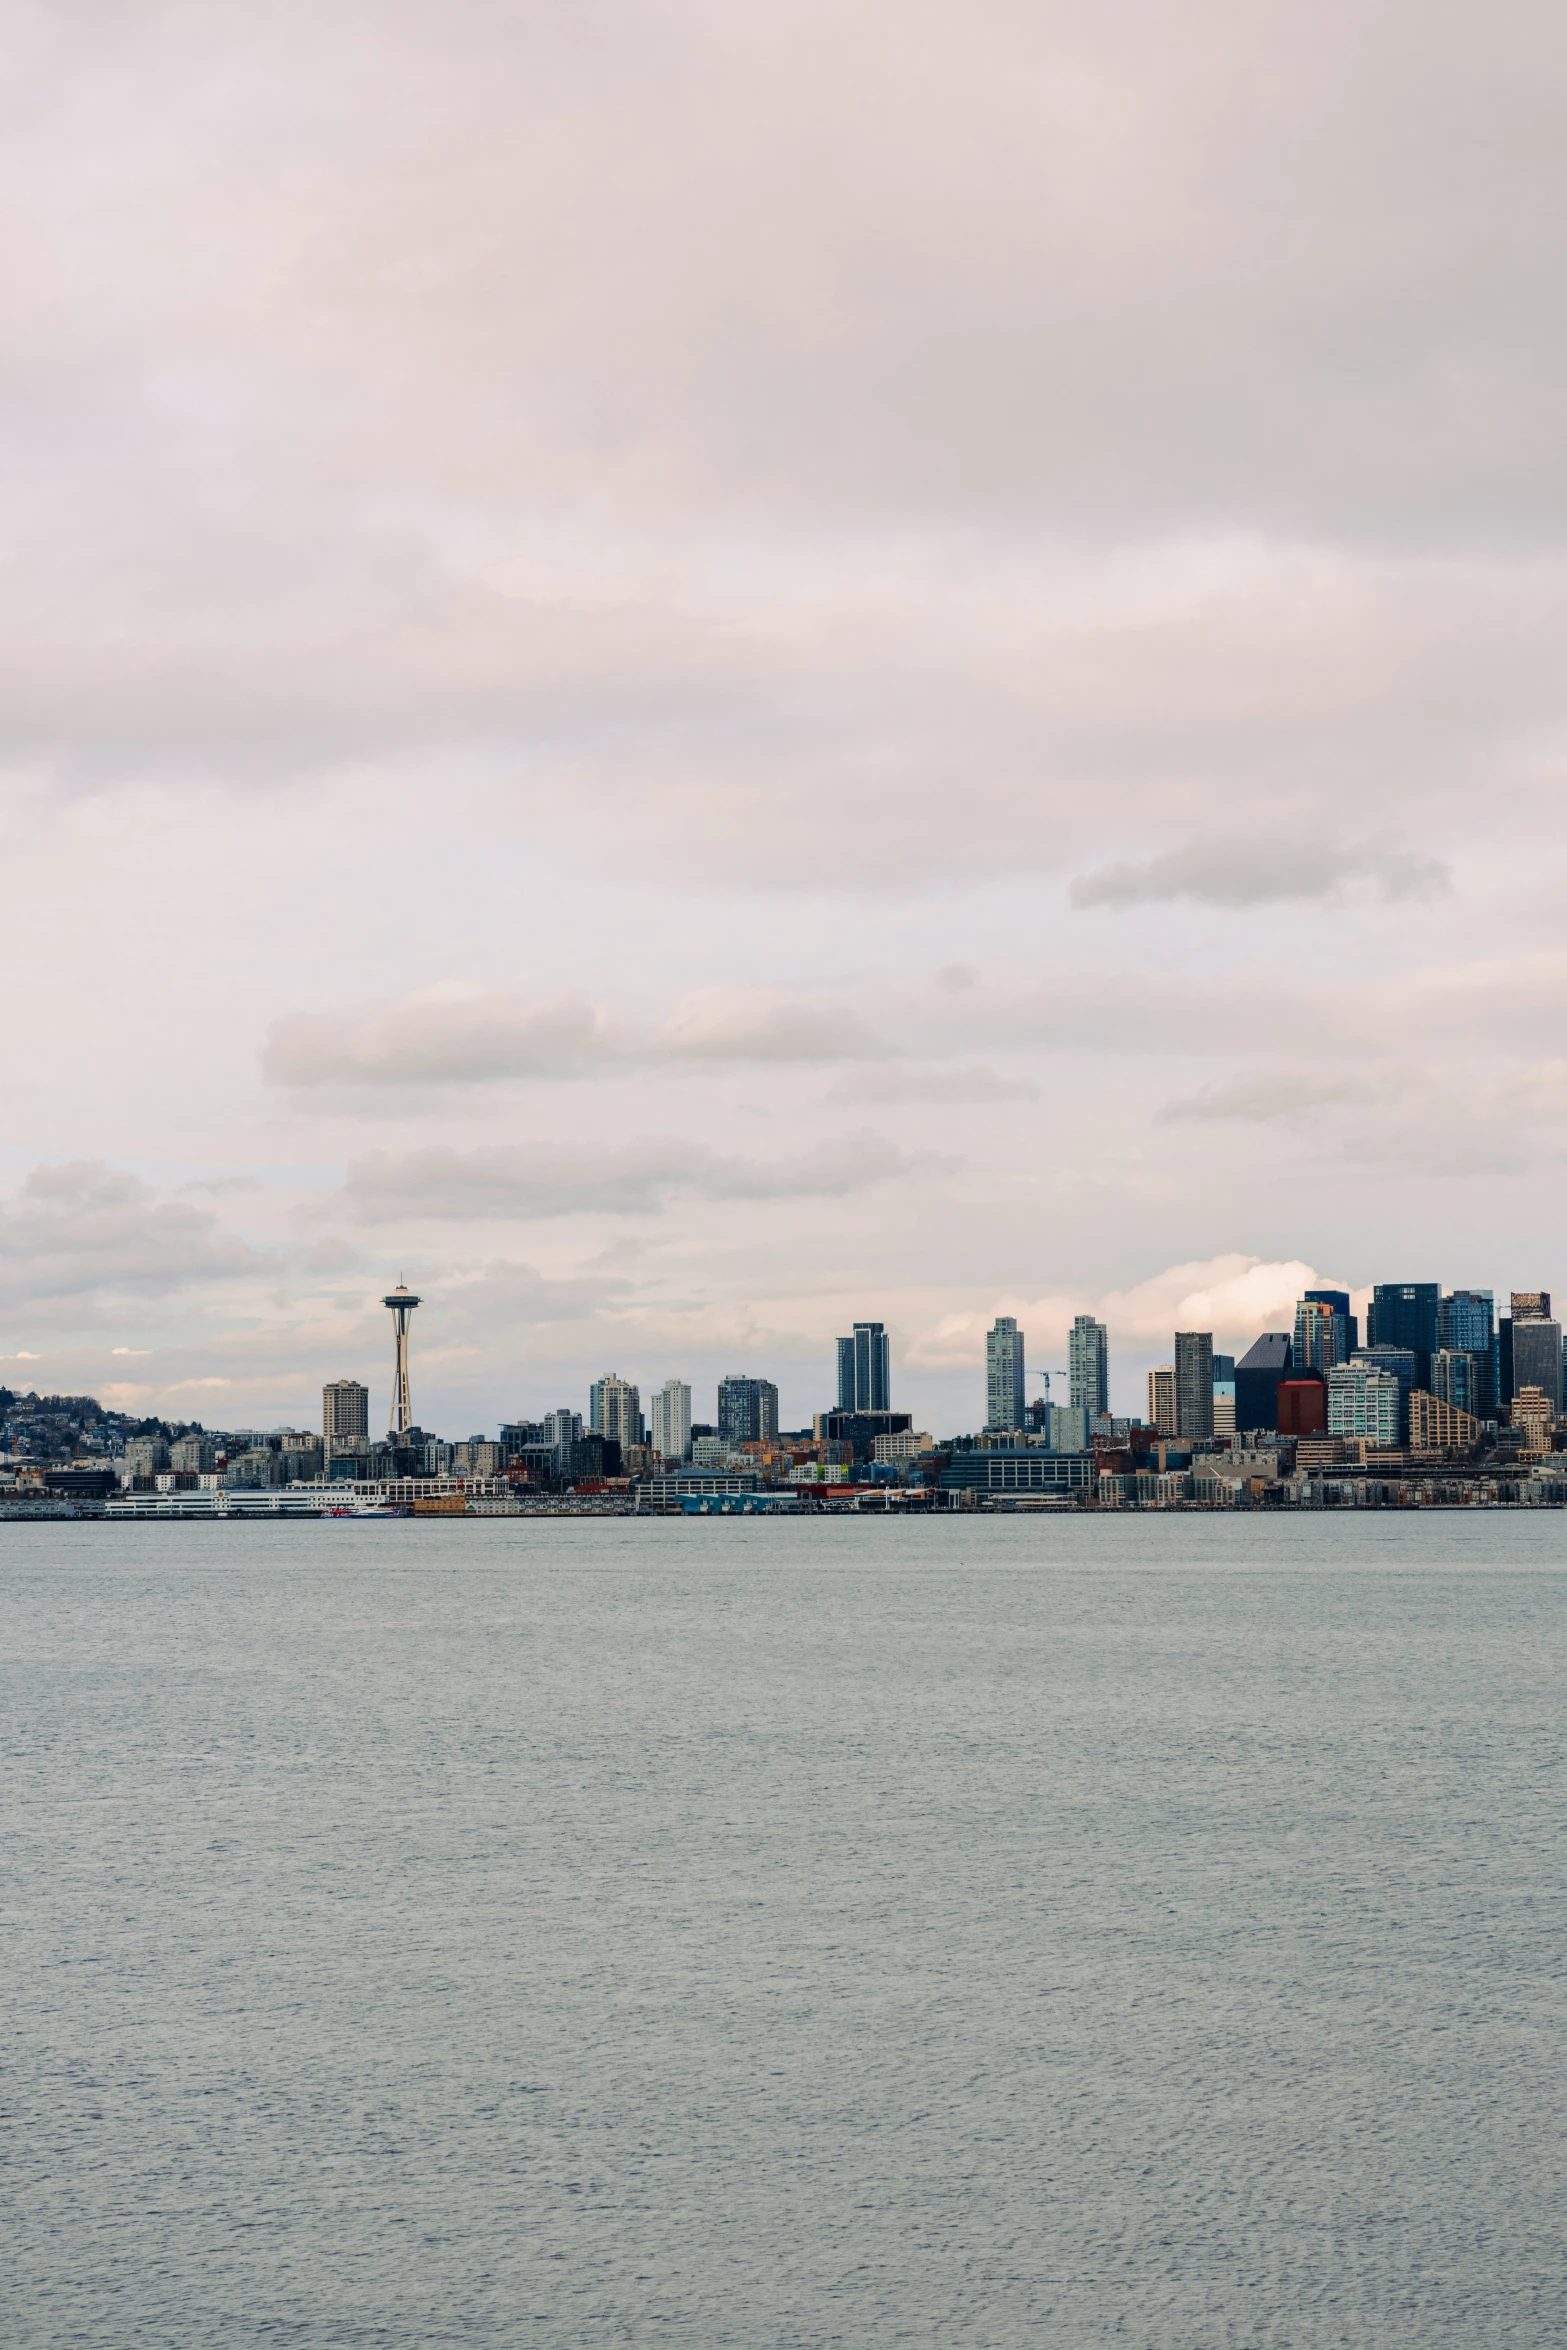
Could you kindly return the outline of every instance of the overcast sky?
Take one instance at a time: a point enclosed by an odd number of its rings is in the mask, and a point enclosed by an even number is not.
[[[1240,1349],[1316,1279],[1567,1286],[1559,1239],[1567,1110],[1567,965],[1557,917],[1567,853],[1567,436],[1564,432],[1567,12],[1542,0],[1080,0],[267,0],[6,5],[0,173],[7,525],[0,562],[5,1010],[0,1379],[234,1424],[318,1421],[322,1379],[361,1375],[385,1424],[393,1281],[415,1285],[414,1406],[453,1435],[573,1401],[599,1373],[692,1379],[700,1418],[725,1370],[774,1376],[788,1425],[832,1400],[832,1336],[870,1315],[893,1332],[894,1400],[940,1433],[981,1418],[983,1330],[1015,1312],[1040,1369],[1059,1366],[1072,1313],[1102,1312],[1123,1409],[1180,1323]]]

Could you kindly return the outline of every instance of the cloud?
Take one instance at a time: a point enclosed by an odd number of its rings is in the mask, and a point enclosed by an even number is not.
[[[270,1030],[260,1057],[267,1082],[306,1088],[331,1083],[387,1086],[466,1082],[505,1077],[570,1074],[608,1059],[618,1047],[609,1015],[583,995],[568,993],[531,1005],[499,994],[438,990],[348,1015],[301,1013],[279,1020]]]
[[[919,1063],[896,1068],[859,1071],[839,1077],[828,1090],[826,1099],[835,1103],[850,1104],[867,1102],[954,1105],[1023,1101],[1037,1098],[1038,1087],[1019,1080],[1006,1078],[983,1066],[949,1069]]]
[[[727,1201],[839,1197],[906,1176],[950,1171],[952,1162],[926,1154],[910,1154],[871,1132],[860,1132],[820,1143],[803,1152],[764,1161],[715,1152],[697,1143],[652,1137],[612,1146],[482,1146],[467,1150],[438,1146],[401,1155],[369,1154],[352,1162],[344,1192],[349,1211],[364,1221],[549,1219],[591,1213],[647,1215],[683,1194]]]
[[[1388,1103],[1400,1089],[1400,1080],[1392,1074],[1381,1087],[1366,1080],[1284,1069],[1268,1072],[1244,1073],[1163,1104],[1155,1115],[1159,1123],[1241,1120],[1262,1124],[1311,1120],[1321,1109]]]
[[[892,1049],[854,1012],[842,1006],[751,991],[713,989],[690,994],[675,1007],[655,1038],[655,1049],[674,1059],[773,1062],[819,1062],[883,1058]]]
[[[1451,870],[1439,860],[1411,852],[1361,846],[1340,851],[1286,829],[1280,837],[1258,837],[1243,831],[1240,837],[1194,840],[1144,864],[1113,863],[1072,881],[1069,902],[1080,908],[1104,905],[1123,908],[1184,900],[1213,907],[1239,910],[1267,904],[1337,897],[1357,885],[1366,885],[1384,902],[1427,900],[1451,890]]]
[[[0,1301],[34,1307],[71,1300],[169,1296],[204,1283],[258,1272],[266,1262],[259,1252],[220,1227],[212,1213],[181,1201],[159,1200],[145,1182],[98,1160],[38,1166],[25,1179],[16,1199],[0,1206]]]
[[[262,1073],[269,1083],[303,1088],[327,1085],[386,1087],[468,1084],[511,1078],[572,1076],[662,1061],[788,1063],[873,1059],[890,1051],[857,1014],[837,1005],[760,990],[713,989],[687,994],[655,1032],[618,1020],[582,993],[564,993],[542,1002],[446,986],[347,1015],[300,1013],[274,1022],[261,1051]]]

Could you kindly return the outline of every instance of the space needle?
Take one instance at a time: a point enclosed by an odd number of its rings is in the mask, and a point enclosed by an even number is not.
[[[420,1298],[409,1291],[401,1276],[397,1289],[382,1300],[394,1316],[395,1351],[391,1414],[389,1432],[394,1437],[404,1436],[412,1424],[408,1353],[408,1325],[411,1312],[421,1304]]]

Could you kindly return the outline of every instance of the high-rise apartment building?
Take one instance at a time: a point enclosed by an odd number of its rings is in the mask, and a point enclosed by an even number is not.
[[[1181,1332],[1175,1333],[1176,1434],[1192,1440],[1210,1439],[1214,1433],[1213,1412],[1213,1350],[1211,1333]]]
[[[1351,1314],[1348,1293],[1341,1291],[1308,1290],[1297,1305],[1292,1345],[1292,1369],[1297,1373],[1310,1370],[1324,1371],[1334,1364],[1348,1360],[1358,1340],[1356,1318]]]
[[[1079,1315],[1074,1320],[1068,1341],[1069,1400],[1072,1405],[1086,1410],[1091,1418],[1108,1415],[1108,1329],[1090,1315]]]
[[[339,1454],[363,1452],[368,1446],[368,1387],[346,1378],[326,1385],[323,1390],[323,1451],[327,1461]]]
[[[1174,1437],[1177,1433],[1177,1411],[1176,1372],[1173,1364],[1155,1366],[1147,1373],[1147,1420],[1160,1434]]]
[[[856,1322],[851,1336],[837,1340],[838,1380],[837,1410],[859,1412],[890,1410],[890,1354],[885,1326],[879,1322]]]
[[[776,1439],[778,1431],[778,1389],[771,1381],[731,1374],[720,1382],[717,1391],[717,1434],[728,1445]]]
[[[567,1406],[545,1414],[542,1424],[543,1441],[551,1447],[557,1470],[563,1473],[571,1469],[573,1452],[584,1434],[582,1417]]]
[[[690,1448],[691,1436],[691,1390],[689,1384],[671,1377],[651,1396],[649,1410],[651,1447],[655,1454],[667,1459],[683,1460]]]
[[[1563,1354],[1561,1325],[1553,1318],[1537,1312],[1521,1313],[1522,1295],[1515,1293],[1512,1302],[1512,1373],[1515,1398],[1526,1386],[1541,1388],[1556,1415],[1560,1415],[1563,1397]],[[1548,1310],[1550,1301],[1547,1293],[1532,1293]]]
[[[1363,1352],[1357,1353],[1347,1365],[1335,1365],[1325,1375],[1327,1394],[1327,1431],[1330,1436],[1360,1439],[1380,1447],[1397,1447],[1404,1435],[1404,1394],[1397,1377],[1368,1360]]]
[[[1438,1282],[1375,1285],[1368,1315],[1367,1348],[1391,1345],[1410,1349],[1416,1357],[1417,1384],[1428,1388],[1430,1356],[1439,1348],[1438,1323],[1441,1290]]]
[[[1025,1339],[1014,1317],[998,1317],[986,1337],[986,1429],[993,1431],[1021,1430],[1025,1424]]]
[[[607,1374],[590,1388],[589,1431],[621,1445],[622,1451],[645,1442],[638,1387],[612,1374]]]

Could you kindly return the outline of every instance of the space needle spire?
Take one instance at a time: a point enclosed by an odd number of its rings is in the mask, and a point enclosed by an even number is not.
[[[395,1437],[404,1435],[412,1424],[408,1347],[408,1325],[411,1312],[421,1304],[420,1297],[409,1292],[401,1275],[397,1289],[383,1298],[383,1304],[393,1313],[395,1334],[394,1372],[389,1433]]]

